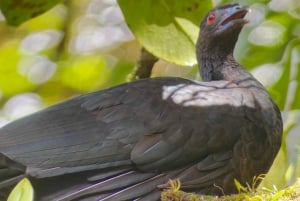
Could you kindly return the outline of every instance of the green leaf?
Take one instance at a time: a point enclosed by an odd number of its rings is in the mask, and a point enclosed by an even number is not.
[[[10,25],[16,26],[19,25],[24,22],[45,12],[53,7],[57,4],[63,1],[61,0],[50,0],[52,1],[44,0],[0,0],[0,8],[6,19],[6,22]]]
[[[158,57],[177,64],[184,65],[193,65],[196,63],[195,52],[195,44],[199,30],[198,25],[205,14],[211,9],[212,5],[211,0],[187,0],[183,1],[161,0],[145,0],[141,1],[131,0],[118,0],[119,4],[125,17],[127,24],[138,40],[148,51]]]
[[[22,179],[12,191],[9,196],[7,201],[33,201],[33,189],[30,182],[27,178]]]

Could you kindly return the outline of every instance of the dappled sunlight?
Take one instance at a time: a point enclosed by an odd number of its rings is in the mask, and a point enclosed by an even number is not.
[[[266,87],[272,86],[275,82],[279,80],[282,74],[283,70],[281,65],[277,64],[264,64],[262,65],[257,67],[251,71],[251,72],[256,79],[257,79]]]
[[[297,0],[273,0],[268,4],[271,9],[275,11],[285,11],[290,9],[294,6],[296,6],[296,4]]]
[[[25,54],[32,54],[40,52],[53,47],[57,45],[59,43],[63,36],[63,32],[62,32],[58,30],[53,30],[49,29],[44,31],[33,33],[24,38],[21,44],[20,51],[24,53]]]
[[[29,81],[35,84],[41,84],[50,80],[55,73],[57,67],[56,63],[53,62],[44,56],[40,55],[35,55],[31,56],[24,57],[19,61],[18,68],[18,72],[22,75],[27,77]]]
[[[120,9],[118,6],[116,1],[106,1],[100,2],[95,0],[90,3],[87,7],[86,13],[85,13],[77,19],[73,25],[73,32],[70,44],[70,52],[76,54],[81,53],[88,53],[93,52],[99,50],[108,50],[113,48],[118,45],[122,42],[133,40],[133,36],[125,24],[124,18]]]
[[[43,108],[40,97],[39,95],[32,93],[25,93],[23,94],[19,94],[11,98],[5,103],[3,111],[4,112],[4,116],[8,117],[10,119],[14,119],[22,117],[37,111]]]
[[[253,30],[250,34],[249,37],[249,41],[254,44],[256,45],[271,46],[279,45],[279,44],[283,43],[283,38],[285,30],[286,31],[285,27],[278,23],[270,21],[268,21],[263,23],[254,29]]]

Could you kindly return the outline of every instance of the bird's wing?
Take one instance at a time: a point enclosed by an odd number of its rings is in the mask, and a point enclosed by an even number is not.
[[[160,123],[157,118],[161,115],[161,112],[167,112],[168,101],[162,99],[161,95],[162,87],[176,83],[191,83],[191,81],[176,78],[162,79],[157,78],[152,80],[143,80],[123,85],[98,92],[92,93],[74,98],[13,122],[0,129],[0,152],[5,156],[27,167],[27,173],[36,177],[46,177],[68,173],[117,166],[128,165],[132,163],[130,159],[131,152],[137,142],[145,135],[153,133],[163,132],[169,126],[173,126],[168,123],[169,119],[163,120]],[[178,120],[174,117],[174,121]]]

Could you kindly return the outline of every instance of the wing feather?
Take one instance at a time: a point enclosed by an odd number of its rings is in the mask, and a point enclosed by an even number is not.
[[[181,179],[184,188],[199,188],[202,193],[213,185],[222,185],[245,173],[232,174],[232,172],[252,164],[253,160],[264,160],[258,156],[256,150],[261,150],[268,142],[267,137],[273,133],[278,134],[277,118],[269,118],[261,114],[266,112],[273,117],[278,115],[278,110],[264,90],[254,85],[240,85],[226,81],[204,82],[200,83],[178,78],[154,78],[134,82],[77,97],[16,121],[0,129],[0,152],[7,158],[26,167],[25,173],[37,178],[52,177],[67,174],[112,168],[130,166],[134,171],[132,178],[136,184],[127,186],[123,181],[125,177],[118,177],[116,182],[124,185],[108,188],[112,190],[118,188],[116,193],[103,196],[110,199],[133,197],[138,197],[142,194],[155,193],[156,185],[163,187],[166,182],[166,178]],[[94,175],[84,175],[82,183],[79,188],[82,193],[75,196],[84,196],[100,191],[102,187],[98,181],[89,181],[89,178],[97,178],[98,172]],[[247,154],[247,161],[241,162],[239,153]],[[261,144],[255,143],[255,149],[249,152],[255,139],[260,139]],[[175,170],[176,174],[167,173],[163,177],[160,173]],[[145,191],[140,189],[147,184],[149,188]],[[276,154],[279,144],[274,150],[271,154]],[[67,192],[61,196],[69,196]],[[257,130],[256,134],[250,133]]]

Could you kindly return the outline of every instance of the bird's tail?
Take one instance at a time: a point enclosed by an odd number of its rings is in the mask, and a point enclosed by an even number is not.
[[[35,191],[35,199],[46,201],[68,201],[72,200],[81,201],[88,201],[99,200],[103,201],[128,200],[133,200],[135,199],[153,201],[159,200],[161,191],[156,187],[167,182],[171,175],[163,174],[141,172],[130,169],[130,167],[117,167],[119,168],[114,168],[74,173],[45,178],[34,178],[30,176],[29,177]],[[26,167],[12,160],[6,156],[0,153],[0,200],[6,200],[13,187],[23,178],[26,176]]]
[[[0,153],[0,200],[5,200],[14,185],[23,178],[25,177],[25,173],[26,167],[12,160],[6,156]]]
[[[133,170],[127,169],[120,169],[118,170],[112,170],[108,172],[103,173],[95,174],[86,179],[86,181],[69,187],[64,188],[60,191],[53,194],[49,194],[49,196],[43,196],[41,200],[58,200],[56,201],[78,200],[82,201],[86,200],[90,201],[97,200],[105,201],[126,200],[149,200],[154,201],[159,200],[161,191],[156,187],[162,184],[168,182],[170,175],[162,174],[148,173],[138,172]],[[72,174],[67,176],[71,178]],[[76,176],[78,179],[78,175],[73,175]]]

